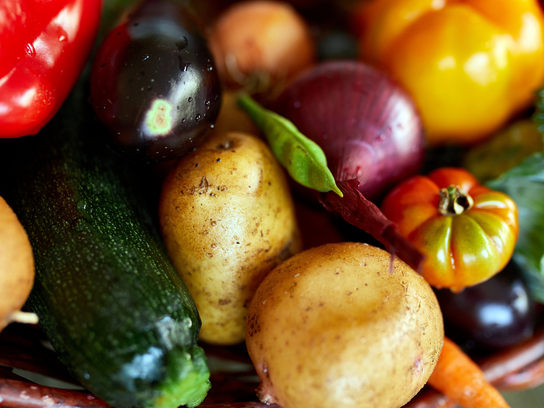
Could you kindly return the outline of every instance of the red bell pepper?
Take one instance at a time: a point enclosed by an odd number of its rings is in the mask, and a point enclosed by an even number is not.
[[[54,115],[60,107],[75,83],[83,68],[89,55],[98,29],[103,0],[1,0],[0,5],[0,138],[20,137],[37,133]]]

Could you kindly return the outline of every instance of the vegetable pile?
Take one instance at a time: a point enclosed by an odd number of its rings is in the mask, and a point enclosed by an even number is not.
[[[39,323],[62,364],[91,395],[116,408],[199,406],[213,403],[215,363],[208,350],[244,350],[260,383],[249,405],[274,404],[282,408],[324,407],[391,408],[415,405],[428,387],[466,408],[509,407],[475,361],[493,352],[521,347],[539,329],[544,292],[544,90],[544,24],[544,13],[537,0],[482,0],[417,2],[413,0],[296,1],[152,0],[6,0],[0,6],[0,172],[0,225],[0,331],[11,323]],[[19,407],[0,387],[0,405]],[[543,381],[535,368],[533,386]]]

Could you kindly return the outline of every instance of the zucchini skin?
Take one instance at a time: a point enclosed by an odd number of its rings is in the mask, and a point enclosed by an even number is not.
[[[19,217],[31,241],[36,263],[36,282],[26,305],[39,316],[40,322],[60,359],[80,382],[94,394],[115,407],[176,407],[180,405],[196,406],[202,401],[210,387],[209,372],[203,350],[196,343],[201,324],[196,307],[186,287],[170,263],[147,207],[147,202],[136,179],[141,169],[124,162],[101,144],[99,134],[105,130],[95,121],[81,86],[74,91],[55,118],[36,136],[0,141],[0,167],[5,175],[0,182],[0,191]]]

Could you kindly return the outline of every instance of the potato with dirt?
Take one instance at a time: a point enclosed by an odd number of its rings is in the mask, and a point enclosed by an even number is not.
[[[32,248],[27,235],[16,215],[4,199],[0,196],[0,331],[12,322],[20,322],[37,323],[37,318],[36,314],[23,312],[21,310],[29,295],[33,285],[35,272]]]
[[[159,205],[160,227],[166,247],[175,267],[187,286],[195,301],[202,320],[200,339],[212,344],[227,345],[239,343],[244,340],[247,307],[257,287],[267,273],[283,261],[301,250],[300,234],[296,221],[294,206],[284,172],[266,144],[256,136],[240,133],[213,133],[195,151],[180,160],[164,182]]]
[[[257,393],[262,402],[279,404],[282,408],[328,408],[332,407],[353,408],[399,408],[410,400],[426,383],[438,360],[444,339],[443,321],[439,305],[432,289],[424,279],[402,261],[395,259],[391,268],[392,255],[382,250],[362,243],[335,243],[312,248],[289,259],[269,273],[257,290],[249,307],[245,342],[261,382]]]

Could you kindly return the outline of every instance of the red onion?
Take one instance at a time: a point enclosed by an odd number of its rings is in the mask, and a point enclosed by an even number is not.
[[[386,74],[363,63],[355,61],[328,61],[315,67],[286,88],[271,108],[292,122],[301,133],[318,144],[324,152],[330,169],[344,198],[331,191],[319,195],[319,201],[328,211],[339,212],[346,221],[366,231],[383,244],[392,255],[397,255],[415,270],[419,270],[424,257],[410,242],[399,233],[395,224],[388,220],[368,198],[376,200],[390,188],[404,179],[417,173],[423,161],[425,150],[425,136],[420,118],[410,97]]]
[[[324,151],[331,171],[337,181],[355,179],[359,180],[359,190],[367,199],[376,200],[396,184],[404,179],[417,173],[422,163],[425,149],[425,136],[420,118],[410,97],[386,74],[361,62],[353,61],[328,61],[320,64],[308,71],[285,89],[271,108],[293,122],[300,132],[317,143]]]

